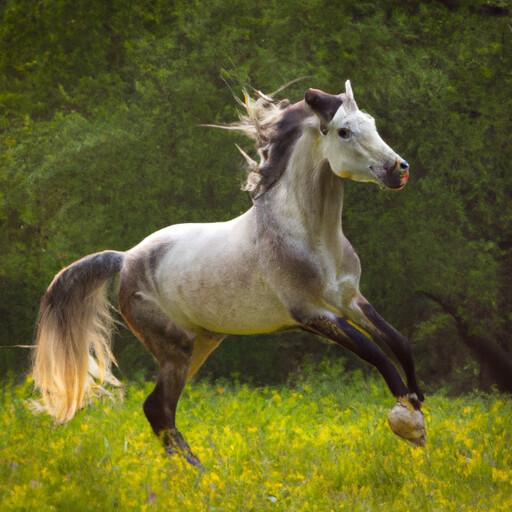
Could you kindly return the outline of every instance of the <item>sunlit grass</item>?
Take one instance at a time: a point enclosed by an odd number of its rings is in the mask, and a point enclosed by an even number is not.
[[[428,429],[427,448],[415,449],[393,436],[386,423],[387,412],[394,403],[379,380],[366,381],[358,374],[349,378],[338,367],[324,366],[293,386],[278,388],[253,388],[243,385],[194,383],[187,388],[179,407],[179,427],[208,470],[203,474],[177,458],[166,458],[142,414],[141,405],[152,385],[128,385],[124,403],[103,401],[82,411],[71,423],[56,427],[48,417],[32,414],[24,405],[31,386],[4,386],[0,402],[0,511],[92,510],[239,511],[283,511],[382,510],[407,511],[512,510],[512,400],[503,397],[475,395],[454,399],[443,396],[431,396],[425,409]]]

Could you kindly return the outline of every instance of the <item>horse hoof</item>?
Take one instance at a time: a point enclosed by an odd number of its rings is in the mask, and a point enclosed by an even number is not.
[[[414,408],[407,399],[400,399],[397,403],[391,410],[388,416],[388,420],[391,430],[398,436],[406,440],[414,446],[419,447],[425,446],[426,440],[426,433],[423,413],[418,409]]]
[[[166,453],[169,457],[178,456],[183,456],[187,462],[197,468],[202,472],[206,471],[204,467],[200,461],[193,453],[189,452],[184,452],[180,450],[173,447],[166,447]]]
[[[186,458],[187,462],[196,467],[202,472],[206,471],[205,470],[205,467],[201,464],[200,460],[194,455],[191,453],[189,453],[185,455],[185,460]]]

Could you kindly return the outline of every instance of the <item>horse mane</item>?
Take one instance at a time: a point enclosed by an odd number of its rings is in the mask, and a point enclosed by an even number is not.
[[[256,150],[259,157],[258,162],[237,146],[248,164],[246,181],[242,189],[249,192],[253,200],[257,199],[272,187],[279,179],[285,171],[293,146],[302,133],[303,121],[310,114],[303,100],[291,105],[288,99],[278,100],[257,90],[255,99],[244,90],[244,101],[236,100],[245,109],[239,116],[239,121],[225,125],[206,125],[240,132],[255,141]]]

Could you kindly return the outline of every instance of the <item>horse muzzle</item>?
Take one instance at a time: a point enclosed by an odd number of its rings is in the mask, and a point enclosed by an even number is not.
[[[394,190],[399,190],[406,186],[409,179],[409,164],[404,160],[396,160],[389,164],[385,164],[379,172],[372,168],[371,168],[386,188]]]

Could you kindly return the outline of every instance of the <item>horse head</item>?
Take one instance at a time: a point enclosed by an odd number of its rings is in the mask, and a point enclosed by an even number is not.
[[[332,95],[317,89],[308,89],[305,94],[305,102],[316,115],[317,121],[315,128],[320,130],[321,134],[320,144],[321,150],[336,175],[356,181],[365,182],[372,182],[389,189],[397,190],[403,188],[409,179],[409,166],[407,162],[385,143],[377,131],[374,118],[357,107],[349,79],[345,85],[345,92],[337,95]]]

